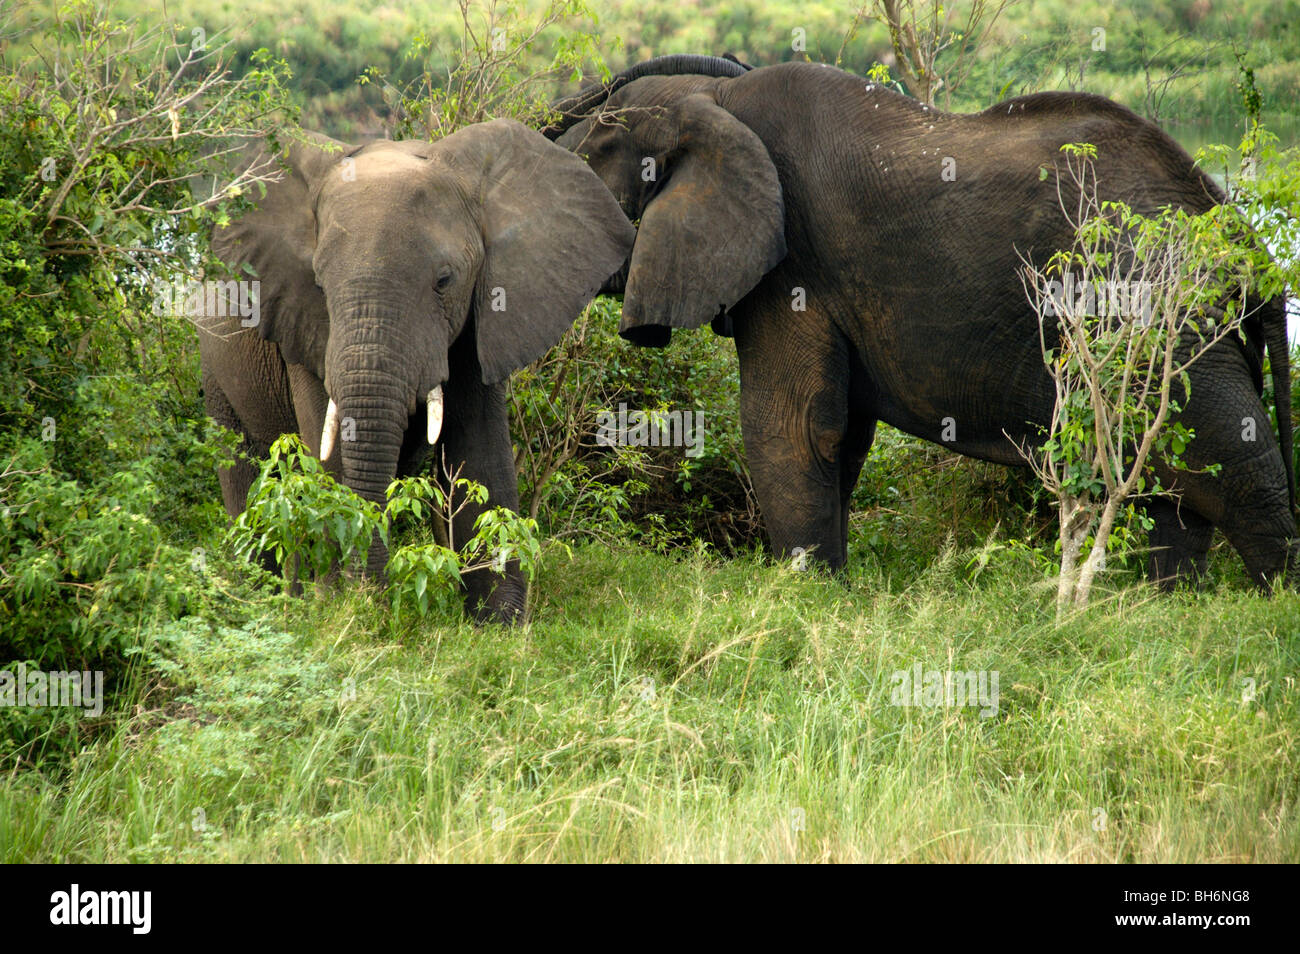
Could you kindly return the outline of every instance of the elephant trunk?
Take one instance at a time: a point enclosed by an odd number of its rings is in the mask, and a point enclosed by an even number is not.
[[[336,453],[341,453],[342,482],[361,497],[381,507],[385,506],[387,488],[396,476],[399,455],[408,418],[405,390],[397,380],[376,380],[369,374],[354,380],[348,375],[337,389],[337,402],[343,422],[343,434]],[[367,556],[366,573],[372,576],[382,575],[387,562],[387,553],[381,542],[377,539],[372,542]]]
[[[396,475],[397,463],[409,416],[407,410],[409,403],[398,381],[348,381],[338,388],[337,399],[344,427],[343,438],[339,443],[344,483],[367,500],[384,502],[386,489]]]
[[[446,349],[438,342],[417,347],[407,330],[416,324],[401,308],[379,314],[374,306],[361,306],[348,310],[335,321],[341,331],[331,336],[326,363],[326,387],[335,411],[326,415],[326,432],[336,430],[329,443],[333,454],[339,455],[343,484],[365,499],[383,507],[389,485],[397,475],[404,441],[418,406],[431,416],[419,437],[435,440],[441,425],[442,395],[440,386],[446,375]],[[377,538],[371,545],[367,560],[367,575],[382,575],[387,561],[387,552]]]

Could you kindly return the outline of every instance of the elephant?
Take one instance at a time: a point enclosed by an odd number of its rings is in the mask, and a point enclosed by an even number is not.
[[[1055,396],[1042,354],[1037,314],[1021,283],[1022,252],[1045,258],[1074,239],[1050,170],[1062,168],[1062,144],[1092,142],[1100,199],[1121,199],[1145,215],[1170,205],[1199,213],[1225,201],[1225,194],[1160,127],[1104,97],[1058,91],[1015,97],[976,114],[947,113],[828,65],[797,61],[756,68],[714,57],[674,57],[646,62],[556,104],[559,117],[544,134],[588,160],[638,228],[634,249],[607,289],[624,295],[619,334],[636,345],[665,346],[673,331],[709,323],[716,333],[734,338],[741,382],[740,417],[747,458],[770,545],[780,557],[804,551],[836,571],[847,563],[849,499],[880,421],[968,456],[1010,465],[1025,465],[1022,449],[1039,445]],[[1214,527],[1221,528],[1257,584],[1288,572],[1297,561],[1288,350],[1283,299],[1254,302],[1242,334],[1221,341],[1193,365],[1182,423],[1197,434],[1179,470],[1158,459],[1152,465],[1169,494],[1149,499],[1151,576],[1165,588],[1203,573]],[[1280,432],[1275,438],[1261,397],[1265,348],[1269,356]]]
[[[219,475],[226,510],[233,517],[243,511],[256,466],[278,435],[296,432],[330,472],[363,498],[381,504],[394,477],[416,473],[432,447],[442,480],[455,473],[486,486],[489,505],[518,509],[518,490],[507,416],[506,379],[553,346],[630,251],[635,231],[596,174],[576,156],[512,120],[496,120],[465,128],[435,142],[381,140],[357,146],[307,132],[291,138],[281,179],[269,185],[256,205],[213,233],[213,253],[239,275],[259,283],[254,318],[223,304],[199,322],[202,387],[208,415],[240,435],[242,458]],[[523,614],[527,588],[516,560],[501,573],[482,569],[464,575],[466,608],[476,621],[514,622]],[[463,545],[483,507],[470,501],[451,523],[455,544]],[[377,539],[366,556],[366,575],[381,575],[388,555]]]

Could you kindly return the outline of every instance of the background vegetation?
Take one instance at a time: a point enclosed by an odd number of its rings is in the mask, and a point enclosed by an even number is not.
[[[766,558],[739,439],[734,348],[708,333],[678,335],[668,350],[633,350],[614,336],[618,303],[598,299],[559,346],[511,382],[520,494],[545,543],[526,627],[474,630],[446,597],[413,614],[375,588],[309,588],[306,598],[283,597],[277,580],[234,558],[213,467],[233,451],[203,416],[192,329],[149,313],[146,280],[160,267],[192,272],[204,266],[204,235],[247,197],[196,206],[185,182],[209,161],[193,130],[229,138],[263,123],[294,121],[348,138],[396,129],[418,117],[393,93],[432,96],[463,43],[458,10],[439,4],[181,1],[160,27],[155,4],[120,0],[107,18],[76,14],[110,32],[103,83],[59,78],[51,53],[68,47],[43,4],[19,4],[0,25],[0,650],[0,668],[103,669],[111,696],[98,719],[73,710],[0,708],[0,860],[1298,860],[1296,663],[1300,650],[1300,595],[1259,598],[1221,542],[1207,591],[1157,598],[1140,578],[1140,541],[1109,561],[1099,606],[1055,624],[1053,512],[1030,474],[970,461],[883,427],[854,495],[849,568],[840,582],[795,572]],[[1048,3],[1009,7],[951,105],[972,110],[1031,88],[1083,87],[1210,134],[1239,129],[1238,52],[1254,68],[1265,120],[1294,142],[1300,56],[1295,3]],[[597,70],[665,52],[732,52],[759,65],[792,58],[791,30],[806,30],[808,54],[864,73],[892,57],[884,31],[846,4],[610,2],[591,13],[573,5],[520,56],[520,70]],[[594,441],[596,414],[618,408],[703,410],[707,443],[699,459],[672,448],[604,448]],[[999,670],[999,712],[889,706],[891,674],[920,662],[930,669]],[[176,69],[198,28],[236,85],[215,116],[168,109],[156,68]],[[148,143],[87,134],[136,116],[152,117]],[[156,30],[159,44],[123,54],[120,37]],[[159,190],[132,204],[141,168]],[[1154,103],[1166,75],[1195,70]],[[1091,51],[1093,27],[1106,28],[1106,51]],[[398,536],[417,546],[425,537],[410,524]]]
[[[1264,121],[1294,138],[1293,104],[1300,100],[1300,4],[1293,0],[1137,0],[1119,5],[1100,0],[1036,0],[1010,5],[996,22],[967,84],[950,106],[962,110],[981,109],[1005,96],[1042,89],[1075,88],[1107,95],[1143,113],[1149,79],[1156,85],[1175,72],[1188,78],[1168,85],[1159,112],[1167,121],[1190,125],[1234,121],[1237,115],[1235,50],[1247,55],[1269,108]],[[430,63],[441,72],[461,47],[461,18],[457,5],[438,0],[329,2],[325,0],[171,0],[166,11],[179,24],[227,32],[242,63],[263,47],[289,63],[307,126],[341,136],[380,132],[388,115],[379,90],[358,85],[357,78],[370,66],[405,81],[417,77],[426,57],[407,58],[413,38],[427,37]],[[577,32],[600,35],[604,57],[613,68],[665,53],[731,53],[760,66],[805,55],[864,73],[876,63],[894,62],[888,35],[881,24],[864,19],[854,31],[856,0],[808,3],[791,0],[729,0],[717,3],[680,3],[675,0],[607,0],[593,6],[594,14],[551,29],[534,46],[535,63],[548,62],[557,37]],[[116,0],[115,14],[152,19],[159,8],[148,0]],[[549,0],[523,0],[508,7],[534,10],[550,6]],[[805,31],[805,52],[792,49],[795,28]],[[1105,50],[1093,50],[1095,28],[1105,29]]]

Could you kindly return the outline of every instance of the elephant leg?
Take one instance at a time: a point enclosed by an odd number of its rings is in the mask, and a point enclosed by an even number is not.
[[[814,311],[781,313],[780,308],[739,318],[735,327],[741,382],[741,425],[750,472],[773,551],[781,559],[798,551],[811,551],[811,557],[837,571],[847,560],[847,503],[869,441],[860,433],[851,435],[849,406],[850,374],[849,343],[831,322]]]
[[[240,439],[236,449],[234,461],[231,466],[218,469],[218,480],[221,488],[225,509],[233,520],[246,510],[248,493],[259,472],[258,462],[268,456],[271,441],[253,434],[236,412],[224,390],[214,376],[205,371],[202,376],[205,407],[208,414],[215,422],[238,435]],[[256,557],[256,562],[268,572],[279,576],[280,567],[271,550],[265,550]]]
[[[1199,583],[1204,580],[1207,570],[1207,557],[1214,530],[1213,523],[1187,506],[1181,506],[1171,498],[1153,498],[1145,504],[1145,511],[1154,524],[1148,535],[1151,552],[1148,563],[1148,577],[1163,590],[1171,590],[1184,579]]]
[[[1172,474],[1165,465],[1156,465],[1163,484],[1181,492],[1183,510],[1191,509],[1217,526],[1241,555],[1251,579],[1260,585],[1297,567],[1300,550],[1282,456],[1267,413],[1255,391],[1245,356],[1234,342],[1223,342],[1197,362],[1191,372],[1191,392],[1180,420],[1196,433],[1184,456],[1188,469]],[[1203,473],[1205,467],[1220,465],[1217,474]]]
[[[232,518],[240,515],[246,506],[248,492],[259,471],[252,461],[266,456],[269,450],[269,444],[262,446],[254,439],[238,416],[218,381],[205,371],[202,378],[205,408],[210,418],[218,424],[238,435],[240,439],[232,466],[218,469],[218,477],[222,492],[224,506]]]
[[[233,519],[246,510],[248,493],[274,440],[284,433],[293,433],[297,424],[285,366],[275,346],[262,340],[253,333],[234,327],[218,327],[212,333],[200,332],[201,378],[206,412],[216,422],[240,437],[233,466],[217,470],[225,508]],[[256,559],[269,572],[280,574],[280,566],[268,550]]]
[[[469,502],[453,519],[451,529],[454,545],[458,551],[473,536],[475,521],[484,510],[501,506],[518,512],[518,487],[510,436],[505,385],[485,385],[475,351],[475,336],[469,328],[452,346],[443,433],[435,450],[440,478],[446,488],[453,474],[486,486],[489,496],[485,506]],[[476,622],[514,623],[522,617],[525,608],[527,587],[517,559],[506,562],[504,575],[486,567],[463,575],[467,610]]]
[[[201,379],[207,413],[217,423],[240,435],[239,455],[234,466],[219,472],[225,506],[231,517],[238,516],[246,507],[247,493],[259,470],[259,463],[267,457],[270,446],[280,435],[294,432],[298,425],[287,371],[277,348],[254,333],[232,324],[215,326],[200,333]]]
[[[865,369],[855,354],[850,353],[850,387],[848,401],[848,425],[842,445],[840,460],[840,476],[841,532],[847,549],[848,527],[852,495],[876,434],[877,418],[868,410],[871,406],[871,388]]]

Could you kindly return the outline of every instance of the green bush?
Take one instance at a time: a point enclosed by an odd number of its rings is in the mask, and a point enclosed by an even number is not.
[[[709,331],[679,332],[665,349],[633,347],[616,335],[621,303],[603,296],[595,301],[549,355],[511,380],[513,431],[523,504],[549,536],[633,537],[660,548],[701,539],[729,553],[756,541],[760,524],[750,488],[740,431],[738,366],[732,342]],[[602,414],[618,415],[621,407],[659,419],[672,412],[692,412],[692,431],[701,420],[700,443],[687,454],[684,446],[642,446],[599,442]]]
[[[283,106],[280,68],[258,55],[241,80],[226,72],[219,43],[196,50],[188,30],[120,21],[90,2],[72,2],[51,11],[26,8],[0,25],[0,334],[6,343],[0,351],[0,668],[103,672],[107,707],[117,706],[143,660],[152,659],[157,625],[197,611],[239,616],[238,604],[214,576],[220,555],[210,542],[223,519],[213,466],[230,456],[231,443],[208,424],[201,405],[194,333],[185,321],[151,313],[150,282],[160,275],[192,274],[205,264],[204,236],[241,199],[219,190],[209,203],[190,193],[189,177],[220,169],[210,158],[215,143],[238,143]],[[5,706],[0,712],[0,759],[42,757],[70,750],[85,722],[79,709]]]
[[[0,670],[15,674],[24,665],[28,670],[102,673],[103,712],[118,710],[140,665],[154,662],[160,627],[187,615],[238,618],[242,609],[239,598],[228,592],[230,569],[217,550],[166,524],[172,510],[165,480],[170,458],[145,456],[96,481],[71,479],[57,468],[53,443],[23,437],[0,448]],[[75,708],[0,706],[0,762],[76,750],[78,736],[108,720]],[[212,446],[196,439],[189,445],[195,461],[211,468]]]
[[[504,508],[486,508],[476,520],[471,538],[452,547],[425,539],[431,525],[446,527],[466,505],[488,503],[487,489],[471,480],[457,479],[450,491],[428,477],[398,478],[389,485],[384,510],[335,481],[295,434],[278,437],[249,491],[247,506],[226,535],[236,553],[249,561],[268,554],[281,569],[286,594],[310,577],[325,578],[337,567],[358,574],[373,539],[391,547],[386,568],[395,629],[399,628],[401,608],[412,603],[421,617],[427,614],[432,603],[446,610],[459,594],[462,575],[481,568],[503,572],[507,562],[517,560],[526,576],[533,577],[541,551],[536,522]],[[394,525],[408,517],[419,529],[415,540],[398,545]]]

